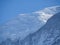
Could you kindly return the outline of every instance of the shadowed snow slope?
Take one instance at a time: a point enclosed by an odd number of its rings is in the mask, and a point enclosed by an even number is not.
[[[28,35],[37,31],[38,31],[38,29],[42,27],[42,26],[46,24],[47,20],[53,16],[55,14],[59,12],[60,12],[60,7],[59,6],[55,6],[53,7],[49,7],[44,9],[40,11],[33,12],[30,14],[20,14],[16,17],[13,19],[9,21],[4,25],[0,27],[0,43],[2,40],[6,40],[8,38],[12,39],[10,40],[15,40],[19,38],[22,40],[23,39]]]

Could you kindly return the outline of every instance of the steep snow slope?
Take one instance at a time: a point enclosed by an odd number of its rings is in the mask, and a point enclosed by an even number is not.
[[[60,40],[60,13],[57,14],[54,16],[52,18],[48,20],[47,24],[43,26],[40,30],[41,30],[40,32],[41,32],[41,35],[39,41],[38,41],[38,45],[40,44],[40,45],[52,45],[53,44],[53,45],[60,45],[60,43],[58,44],[58,42],[57,41]],[[57,44],[55,44],[57,42]],[[59,41],[60,42],[60,41]]]
[[[46,24],[44,26],[34,33],[30,34],[23,39],[23,40],[18,39],[14,41],[13,41],[10,39],[9,38],[1,43],[0,44],[1,45],[60,45],[60,13],[58,13],[56,14],[48,20]]]
[[[60,45],[60,13],[57,13],[59,14],[55,14],[52,18],[50,18],[46,24],[40,29],[36,32],[27,36],[24,40],[23,39],[21,43],[23,43],[20,45]]]
[[[19,38],[22,39],[23,39],[28,35],[31,33],[34,33],[35,32],[45,24],[46,24],[47,20],[53,16],[55,14],[59,12],[60,12],[60,10],[59,6],[55,6],[53,7],[49,7],[44,9],[40,11],[34,12],[31,14],[20,14],[16,17],[10,21],[8,22],[4,25],[0,27],[0,41],[4,40],[8,38],[11,38],[11,40],[15,40]],[[47,19],[47,17],[48,17],[48,18]]]

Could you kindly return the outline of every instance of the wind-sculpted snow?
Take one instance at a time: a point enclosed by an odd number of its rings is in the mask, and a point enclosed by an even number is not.
[[[41,42],[40,42],[40,39],[41,37],[40,36],[41,36],[41,32],[39,31],[37,35],[35,32],[37,32],[39,28],[39,29],[47,23],[48,19],[50,19],[53,15],[57,13],[60,12],[60,10],[58,9],[59,8],[59,6],[50,7],[46,8],[40,11],[33,12],[32,14],[20,14],[18,16],[13,19],[7,22],[6,24],[0,27],[0,42],[1,42],[1,45],[38,45],[39,44],[40,45],[41,44],[42,45],[41,43],[43,43],[42,41],[43,41],[43,39],[44,37],[42,37]],[[39,43],[40,42],[40,44]],[[1,41],[2,41],[2,42]],[[33,43],[33,44],[32,43]],[[37,43],[38,43],[38,44]]]
[[[60,12],[60,6],[52,6],[54,7],[49,7],[39,11],[33,12],[39,14],[41,16],[38,16],[39,19],[45,22],[47,22],[47,20],[53,16],[55,14],[59,12]]]

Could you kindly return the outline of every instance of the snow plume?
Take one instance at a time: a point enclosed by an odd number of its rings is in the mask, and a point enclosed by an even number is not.
[[[47,20],[53,16],[55,14],[59,12],[60,12],[60,6],[52,6],[54,7],[49,7],[39,11],[34,12],[34,13],[40,15],[38,16],[39,20],[42,20],[43,22],[47,22]]]

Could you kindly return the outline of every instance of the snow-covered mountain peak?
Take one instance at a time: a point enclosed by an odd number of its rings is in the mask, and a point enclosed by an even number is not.
[[[40,11],[34,11],[36,12],[29,14],[27,14],[23,13],[25,14],[20,14],[16,17],[13,19],[9,21],[4,25],[0,27],[0,32],[3,32],[1,33],[0,34],[1,39],[0,40],[7,39],[7,38],[11,38],[12,40],[16,40],[15,39],[20,37],[21,39],[24,38],[31,33],[34,33],[35,32],[44,25],[46,24],[47,20],[53,16],[55,14],[59,12],[60,12],[59,10],[60,10],[59,6],[55,6],[53,7],[49,7],[44,9]],[[14,37],[15,37],[15,38],[14,39]]]
[[[35,14],[39,14],[38,18],[44,22],[48,22],[46,21],[53,16],[55,14],[59,12],[60,12],[60,6],[54,6],[52,7],[48,7],[42,10],[34,12]]]

